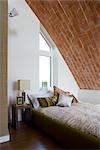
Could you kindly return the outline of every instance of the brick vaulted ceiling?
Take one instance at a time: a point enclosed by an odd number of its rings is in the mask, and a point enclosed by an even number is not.
[[[60,51],[66,63],[70,69],[74,77],[78,84],[81,89],[96,89],[100,90],[100,1],[90,0],[85,1],[81,0],[77,1],[73,0],[74,1],[62,0],[26,0],[28,4],[39,19],[53,40]]]

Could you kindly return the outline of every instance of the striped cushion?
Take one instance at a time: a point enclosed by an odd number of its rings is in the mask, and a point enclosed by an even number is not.
[[[54,106],[56,105],[57,97],[58,96],[54,96],[50,97],[46,97],[42,98],[37,98],[41,107],[45,107]]]
[[[78,103],[78,101],[75,96],[68,91],[64,91],[61,89],[55,86],[53,87],[54,89],[54,96],[57,96],[59,98],[60,93],[64,93],[66,96],[70,96],[73,97],[72,103]],[[58,98],[57,101],[58,103]]]
[[[70,94],[70,92],[68,91],[64,91],[61,89],[55,86],[53,86],[54,91],[54,95],[57,96],[59,96],[60,93],[63,93],[67,96],[71,95]]]
[[[78,101],[74,95],[72,95],[73,99],[72,98],[72,103],[78,103]]]

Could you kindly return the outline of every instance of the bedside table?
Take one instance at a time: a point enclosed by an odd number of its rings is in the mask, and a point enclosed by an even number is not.
[[[26,120],[25,121],[28,126],[29,124],[30,126],[31,118],[31,106],[26,104],[24,105],[19,105],[13,104],[12,107],[12,127],[16,129],[16,128],[18,125],[18,110],[21,110],[22,121]]]

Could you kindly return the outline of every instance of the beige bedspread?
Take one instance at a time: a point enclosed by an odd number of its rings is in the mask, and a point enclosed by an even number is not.
[[[52,119],[56,119],[71,126],[71,127],[78,128],[82,131],[83,131],[90,134],[94,135],[100,138],[100,105],[95,105],[87,103],[78,103],[74,104],[70,107],[65,107],[53,106],[44,108],[40,108],[37,110],[48,116],[52,118]]]

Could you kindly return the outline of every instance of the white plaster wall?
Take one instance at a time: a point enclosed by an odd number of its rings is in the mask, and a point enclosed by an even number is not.
[[[55,57],[54,62],[54,84],[60,88],[64,90],[69,91],[75,95],[77,98],[78,96],[78,90],[79,88],[72,74],[69,69],[60,53],[57,48],[55,48],[55,52],[54,57]]]
[[[25,1],[26,0],[8,0],[9,4],[8,6],[9,12],[12,8],[16,8],[18,12],[18,16],[14,17],[9,17],[8,20],[8,99],[12,101],[15,101],[17,92],[15,82],[19,79],[27,79],[31,80],[31,88],[30,92],[32,93],[36,93],[38,91],[39,87],[39,68],[38,70],[39,62],[39,56],[38,58],[39,52],[39,40],[40,22],[31,10]],[[65,90],[67,90],[73,93],[80,100],[86,102],[96,103],[100,103],[100,91],[92,90],[80,90],[74,78],[69,69],[58,50],[55,46],[53,67],[53,75],[54,85],[55,85]],[[51,39],[50,40],[54,46],[55,44],[53,43]]]
[[[78,99],[81,101],[95,104],[100,104],[100,90],[87,90],[79,89],[78,92]]]
[[[39,62],[39,56],[38,58],[39,52],[39,39],[40,23],[36,16],[34,14],[28,6],[26,2],[23,0],[9,0],[9,12],[12,8],[16,8],[17,12],[18,12],[18,16],[13,17],[9,17],[9,21],[8,32],[9,30],[8,39],[8,54],[9,52],[8,59],[8,92],[9,100],[11,101],[15,101],[17,92],[15,82],[19,79],[29,79],[31,82],[31,88],[30,93],[34,93],[38,91],[39,87],[39,68],[38,70]],[[56,48],[55,47],[54,58],[54,75],[53,73],[54,79],[54,84],[58,86],[63,89],[70,91],[76,95],[77,97],[77,91],[78,87],[72,75],[64,61],[62,57]],[[52,41],[49,36],[48,36],[51,41]],[[53,41],[52,44],[54,45]]]
[[[40,26],[39,20],[37,18],[31,10],[27,4],[24,0],[9,0],[9,12],[12,8],[16,8],[16,9],[18,12],[18,16],[8,18],[8,96],[10,101],[15,101],[17,92],[16,89],[15,81],[16,81],[19,79],[27,79],[31,81],[31,91],[32,93],[37,91],[39,87],[38,74],[39,74],[38,71],[39,71],[37,67],[38,65],[38,60],[39,46],[38,42]]]

